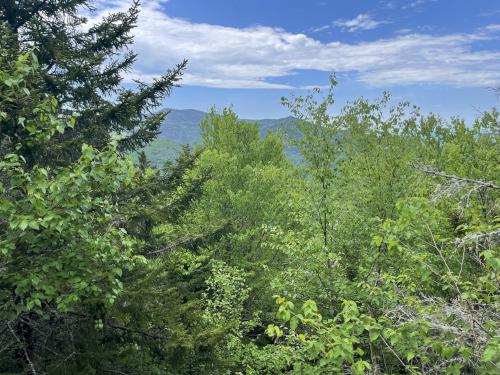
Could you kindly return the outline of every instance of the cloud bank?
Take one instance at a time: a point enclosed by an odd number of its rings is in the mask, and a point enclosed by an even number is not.
[[[334,41],[326,43],[300,33],[291,33],[280,28],[260,26],[245,28],[237,28],[194,22],[168,16],[161,7],[162,0],[151,0],[144,3],[140,15],[133,48],[140,55],[134,69],[126,79],[150,80],[186,57],[190,62],[182,84],[224,88],[291,88],[287,84],[275,83],[277,78],[285,78],[297,74],[302,70],[312,70],[327,72],[347,73],[360,82],[373,86],[420,84],[438,84],[465,87],[500,86],[500,49],[490,50],[478,49],[477,44],[497,39],[500,29],[499,25],[491,25],[468,35],[459,33],[438,36],[419,33],[411,33],[378,40],[356,43]],[[91,23],[111,12],[126,9],[130,3],[124,0],[114,0],[99,2],[97,10],[90,18]],[[365,22],[365,28],[374,25]]]

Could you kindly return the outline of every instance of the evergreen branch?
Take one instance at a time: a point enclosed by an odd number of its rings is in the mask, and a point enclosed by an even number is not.
[[[28,15],[18,22],[16,24],[14,27],[15,30],[17,30],[23,26],[31,19],[47,4],[48,0],[42,0],[41,2],[37,4],[30,10]]]

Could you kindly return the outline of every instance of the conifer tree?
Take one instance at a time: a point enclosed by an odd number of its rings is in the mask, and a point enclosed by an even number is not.
[[[148,168],[150,167],[150,163],[148,159],[147,158],[146,154],[143,149],[142,151],[139,152],[138,159],[138,164],[139,170],[141,170],[143,172]]]
[[[5,0],[0,2],[0,23],[3,35],[9,34],[9,38],[3,36],[1,50],[11,49],[14,56],[34,48],[42,71],[42,82],[38,85],[40,93],[51,95],[58,100],[61,112],[69,111],[79,113],[75,128],[56,138],[57,147],[47,147],[44,152],[38,151],[38,161],[64,163],[79,156],[80,145],[84,142],[98,148],[104,147],[112,137],[120,136],[119,148],[123,151],[137,150],[155,137],[166,113],[154,111],[180,80],[187,61],[183,61],[172,69],[165,69],[165,74],[150,84],[137,82],[137,91],[121,87],[124,73],[135,63],[136,55],[128,49],[133,41],[133,30],[137,23],[140,2],[134,0],[127,11],[110,14],[95,25],[86,28],[88,21],[83,15],[83,11],[93,10],[93,2],[88,0]]]

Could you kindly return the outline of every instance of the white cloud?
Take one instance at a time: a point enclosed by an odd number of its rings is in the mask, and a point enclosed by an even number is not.
[[[416,0],[400,7],[403,9],[408,9],[417,8],[422,6],[428,3],[436,2],[438,0]]]
[[[491,17],[500,14],[500,9],[492,9],[494,10],[483,11],[478,14],[478,16],[483,17]]]
[[[324,31],[330,29],[331,27],[331,25],[324,25],[322,26],[310,29],[310,31],[315,33],[318,32]]]
[[[486,26],[485,25],[484,30],[487,32],[491,32],[495,33],[496,32],[500,32],[500,24],[490,24]]]
[[[407,34],[412,32],[413,30],[409,28],[401,28],[403,29],[399,29],[394,32],[397,34]]]
[[[337,20],[331,23],[332,25],[340,27],[344,30],[350,32],[355,32],[361,30],[369,30],[374,29],[383,24],[389,23],[386,21],[379,21],[375,20],[368,14],[360,14],[353,19],[347,20]]]
[[[143,5],[135,35],[134,49],[139,55],[137,63],[127,79],[138,78],[148,81],[186,57],[189,61],[188,69],[182,83],[186,85],[231,88],[288,88],[285,84],[273,83],[273,79],[288,77],[306,69],[327,72],[348,73],[360,81],[370,85],[380,86],[427,83],[461,86],[500,86],[500,49],[490,50],[479,50],[474,43],[496,39],[497,25],[491,25],[471,34],[452,34],[436,36],[419,33],[411,33],[362,43],[348,43],[336,41],[325,43],[303,34],[291,33],[279,28],[259,26],[248,28],[237,28],[193,22],[171,17],[164,13],[158,1],[150,0]],[[122,10],[130,3],[125,0],[114,0],[98,10],[92,21],[111,11]]]
[[[379,3],[379,4],[388,9],[392,9],[391,10],[396,8],[396,4],[395,1],[391,0],[380,0]]]

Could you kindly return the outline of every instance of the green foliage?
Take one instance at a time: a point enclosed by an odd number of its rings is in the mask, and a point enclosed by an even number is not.
[[[242,271],[228,266],[220,261],[214,261],[212,267],[212,276],[206,280],[207,288],[204,296],[207,302],[206,313],[206,319],[209,324],[217,325],[236,324],[236,329],[238,329],[244,303],[248,297],[248,289],[245,284],[245,280],[241,275]]]
[[[160,169],[165,165],[163,164],[170,162],[174,162],[181,151],[182,147],[178,144],[169,140],[157,139],[151,142],[138,153],[133,153],[132,155],[134,162],[138,162],[140,153],[144,152],[147,158],[153,167]]]
[[[89,313],[95,318],[95,329],[102,329],[102,320],[96,317],[112,307],[123,288],[122,275],[132,269],[139,258],[132,256],[133,240],[122,226],[113,221],[118,211],[114,203],[118,193],[132,183],[134,172],[131,162],[119,157],[115,143],[100,151],[83,143],[80,158],[66,167],[52,166],[41,166],[27,162],[25,157],[73,124],[72,118],[66,119],[56,115],[57,101],[51,97],[39,98],[28,90],[30,76],[36,77],[38,65],[33,54],[24,54],[0,73],[2,96],[0,112],[6,125],[11,124],[15,118],[8,116],[13,103],[25,117],[17,117],[23,137],[6,139],[0,162],[0,262],[2,269],[0,276],[0,321],[3,327],[20,347],[8,345],[9,352],[20,350],[25,353],[17,360],[18,366],[34,369],[38,367],[38,360],[45,356],[43,350],[35,350],[36,343],[40,341],[39,333],[65,319],[69,313]],[[11,363],[0,361],[2,367]]]
[[[129,162],[118,158],[114,146],[100,153],[84,144],[81,158],[72,166],[64,168],[44,168],[36,166],[28,170],[19,145],[16,152],[5,154],[0,162],[1,183],[0,188],[0,215],[3,219],[2,224],[0,245],[4,269],[0,276],[2,288],[2,310],[9,316],[42,308],[42,305],[53,305],[57,310],[66,311],[75,303],[95,299],[111,305],[122,287],[119,280],[124,268],[132,265],[130,242],[124,230],[113,226],[111,222],[112,197],[122,186],[130,183],[133,171]],[[63,132],[66,123],[55,116],[56,101],[52,98],[46,98],[32,109],[33,115],[22,124],[25,132],[28,148],[50,139],[56,131]],[[31,66],[28,54],[16,61],[14,72],[2,72],[2,84],[10,89],[3,92],[4,102],[18,101],[30,94],[23,84],[25,74],[36,68],[36,61]],[[0,113],[5,113],[1,107]]]
[[[498,360],[493,353],[497,348],[498,315],[496,311],[498,283],[498,188],[488,187],[480,181],[494,181],[488,186],[496,186],[498,179],[498,115],[495,110],[485,114],[470,128],[458,119],[446,124],[434,116],[424,117],[406,104],[388,107],[390,97],[386,96],[372,104],[362,100],[349,104],[336,117],[322,116],[333,100],[316,103],[311,97],[295,99],[303,116],[310,119],[306,126],[314,127],[314,116],[325,121],[325,129],[332,123],[343,124],[344,133],[331,144],[342,154],[330,168],[337,171],[331,175],[329,189],[322,189],[322,163],[309,163],[307,172],[312,178],[306,180],[309,196],[299,198],[297,204],[307,209],[300,219],[306,223],[318,220],[318,224],[299,233],[271,227],[269,246],[290,256],[294,261],[284,274],[278,275],[273,283],[275,291],[290,298],[305,301],[313,295],[319,304],[309,301],[298,312],[289,300],[279,297],[277,318],[288,323],[289,329],[271,324],[266,332],[295,353],[288,363],[297,373],[395,373],[489,373],[498,370]],[[307,128],[301,141],[312,151],[317,141],[326,145],[323,128],[314,133]],[[445,170],[449,177],[442,183],[432,181],[423,174],[435,171],[421,165]],[[340,352],[334,346],[344,344]],[[306,148],[304,158],[311,158]],[[285,366],[281,371],[291,371]]]
[[[294,304],[279,296],[276,301],[279,306],[277,318],[289,324],[289,329],[286,336],[286,344],[294,347],[294,353],[289,364],[293,369],[292,373],[303,374],[315,374],[342,373],[348,369],[354,374],[362,374],[371,369],[371,364],[363,359],[364,352],[358,345],[365,335],[371,342],[375,341],[381,330],[381,326],[371,317],[361,314],[355,302],[351,301],[343,301],[340,313],[332,319],[324,320],[318,310],[316,303],[311,300],[305,301],[300,310],[296,313]],[[281,338],[284,334],[283,330],[274,325],[269,325],[266,331],[269,335]]]
[[[423,116],[408,103],[392,104],[389,93],[374,101],[358,99],[333,114],[335,80],[324,98],[319,89],[307,96],[282,100],[296,119],[295,145],[304,163],[295,167],[287,158],[280,134],[261,135],[257,124],[241,121],[231,109],[212,110],[200,124],[204,144],[176,149],[177,158],[160,166],[151,159],[147,148],[137,154],[138,168],[119,154],[150,139],[163,115],[143,116],[174,83],[179,71],[135,93],[116,89],[120,72],[134,59],[130,55],[112,70],[101,70],[104,56],[126,46],[137,14],[137,5],[86,31],[75,10],[86,1],[42,2],[8,2],[0,4],[0,17],[8,23],[2,25],[0,59],[0,328],[0,372],[59,375],[115,373],[130,374],[396,374],[497,374],[500,363],[498,296],[500,261],[498,111],[485,112],[470,127],[458,118],[447,122],[435,115]],[[23,38],[33,35],[37,51],[20,53],[28,44]],[[106,101],[113,92],[118,94],[117,104]],[[59,76],[47,67],[52,64],[62,72]],[[108,142],[115,136],[127,134],[116,142]],[[69,22],[57,24],[63,13]]]
[[[113,209],[111,198],[121,185],[129,183],[132,171],[129,164],[118,159],[113,148],[99,153],[85,145],[81,157],[74,166],[56,170],[52,170],[36,167],[26,172],[19,155],[8,153],[0,164],[0,170],[3,176],[0,213],[6,222],[2,231],[1,242],[2,261],[6,266],[0,278],[3,289],[13,291],[13,295],[3,295],[2,302],[4,309],[18,313],[29,311],[44,304],[53,304],[56,309],[66,311],[75,303],[95,298],[107,305],[112,304],[122,286],[119,280],[124,268],[132,265],[131,244],[123,229],[113,227],[111,220]]]

